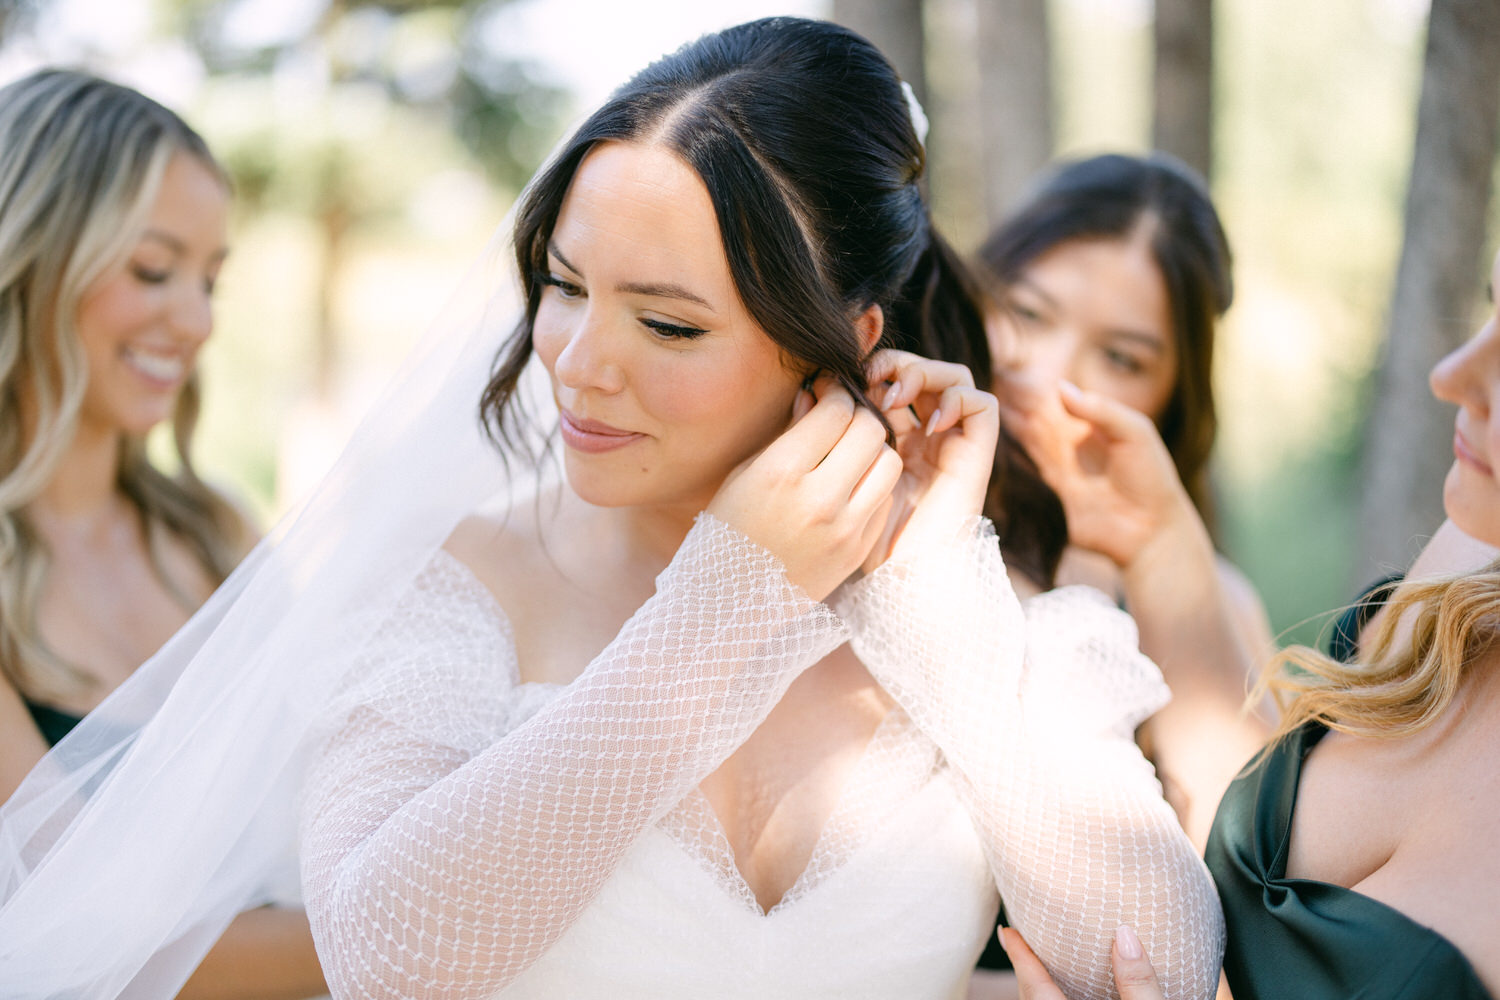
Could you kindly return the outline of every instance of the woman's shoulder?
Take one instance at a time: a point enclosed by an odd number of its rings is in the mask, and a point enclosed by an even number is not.
[[[1452,818],[1438,803],[1450,790],[1424,796],[1422,782],[1403,782],[1396,776],[1426,754],[1415,743],[1331,732],[1313,721],[1289,733],[1254,760],[1224,794],[1205,857],[1217,883],[1231,932],[1224,966],[1237,997],[1369,996],[1388,997],[1487,997],[1466,955],[1482,960],[1488,937],[1467,941],[1463,935],[1476,921],[1444,919],[1451,899],[1466,894],[1491,900],[1480,869],[1469,866],[1460,884],[1433,892],[1454,869],[1447,858],[1463,855],[1422,830],[1422,826],[1448,827]],[[1437,866],[1429,862],[1438,852],[1418,846],[1423,838],[1446,855]]]
[[[259,542],[262,536],[260,516],[256,512],[257,505],[244,492],[218,480],[200,479],[200,487],[217,507],[213,514],[213,522],[223,544],[232,555],[236,563],[244,559]]]
[[[1232,619],[1240,636],[1258,657],[1270,655],[1275,650],[1275,641],[1266,608],[1256,587],[1239,567],[1220,554],[1216,556],[1217,576]]]
[[[463,519],[444,542],[441,551],[462,567],[487,591],[503,611],[513,618],[526,607],[528,600],[526,581],[535,579],[545,563],[543,547],[538,532],[536,514],[523,505],[500,510],[487,510],[474,513]]]

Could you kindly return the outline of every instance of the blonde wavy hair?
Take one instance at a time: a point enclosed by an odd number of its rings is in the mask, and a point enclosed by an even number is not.
[[[1500,637],[1500,564],[1499,560],[1478,572],[1440,579],[1403,583],[1396,589],[1359,662],[1343,664],[1306,647],[1288,647],[1269,664],[1250,700],[1255,704],[1268,691],[1282,707],[1282,714],[1272,744],[1310,721],[1341,731],[1364,736],[1395,738],[1419,732],[1439,719],[1457,696],[1467,675]]]
[[[178,152],[191,155],[229,183],[202,139],[173,112],[133,90],[78,72],[45,69],[0,89],[0,672],[28,698],[55,700],[89,687],[89,675],[53,652],[38,634],[37,609],[49,562],[47,547],[28,521],[25,508],[45,489],[74,436],[89,374],[74,322],[81,298],[94,281],[126,258],[147,220],[169,159]],[[140,512],[154,568],[168,589],[192,610],[192,601],[169,579],[159,555],[163,531],[183,541],[216,583],[224,580],[247,541],[247,526],[237,512],[198,477],[190,460],[190,444],[200,405],[196,374],[181,391],[173,418],[174,441],[180,468],[171,476],[149,463],[143,438],[122,439],[117,488]]]

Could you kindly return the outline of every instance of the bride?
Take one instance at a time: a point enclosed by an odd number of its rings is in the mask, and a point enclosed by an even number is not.
[[[1130,737],[1166,695],[1128,620],[1097,593],[1071,587],[1018,603],[982,509],[998,430],[997,403],[968,374],[987,370],[979,313],[953,255],[931,229],[919,186],[924,156],[896,76],[868,42],[828,23],[772,18],[705,37],[641,72],[577,130],[524,194],[513,233],[525,313],[479,392],[473,359],[493,338],[493,305],[450,309],[447,324],[476,330],[465,345],[432,347],[302,516],[243,569],[121,702],[114,716],[139,727],[121,738],[96,726],[59,751],[1,813],[0,993],[162,996],[209,927],[258,898],[260,872],[285,851],[286,788],[300,786],[302,890],[335,997],[778,996],[942,997],[959,995],[1001,893],[1011,918],[1071,996],[1110,996],[1110,931],[1135,926],[1171,997],[1209,997],[1216,981],[1223,928],[1212,886]],[[539,362],[554,404],[565,481],[522,490],[531,432],[523,390]],[[61,960],[39,950],[107,927],[109,940]],[[500,461],[488,458],[461,410],[475,397]],[[119,929],[143,891],[163,906]]]

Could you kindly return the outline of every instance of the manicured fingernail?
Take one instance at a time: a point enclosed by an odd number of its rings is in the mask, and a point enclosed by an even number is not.
[[[1138,960],[1144,957],[1144,951],[1140,941],[1133,929],[1127,925],[1121,925],[1117,930],[1115,937],[1115,942],[1122,958],[1129,960]]]
[[[883,398],[882,409],[889,409],[895,400],[899,398],[901,387],[899,379],[891,384]]]
[[[1002,927],[997,927],[997,939],[1003,951],[1008,955],[1009,955],[1008,945],[1006,941],[1006,937],[1004,932],[1006,928]]]
[[[926,427],[925,432],[929,436],[933,434],[941,418],[942,414],[940,409],[933,412]]]
[[[1075,384],[1067,380],[1060,380],[1058,384],[1060,393],[1072,399],[1077,399],[1081,394],[1081,389]]]

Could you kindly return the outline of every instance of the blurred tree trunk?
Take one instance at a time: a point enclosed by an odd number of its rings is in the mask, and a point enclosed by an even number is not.
[[[923,0],[834,0],[832,19],[866,37],[889,58],[903,80],[909,83],[920,101],[925,103],[928,97],[925,68],[923,16]]]
[[[1177,156],[1208,178],[1212,167],[1213,49],[1213,0],[1156,0],[1153,34],[1154,48],[1152,145]]]
[[[1406,568],[1420,542],[1442,519],[1441,484],[1452,461],[1453,410],[1431,399],[1426,376],[1434,363],[1469,335],[1469,317],[1477,295],[1500,117],[1500,4],[1493,0],[1432,0],[1413,158],[1404,213],[1405,234],[1389,316],[1386,348],[1367,431],[1361,523],[1361,579],[1388,568]]]
[[[990,225],[998,223],[1042,167],[1052,158],[1054,150],[1054,115],[1049,24],[1047,0],[977,0],[977,16],[984,175],[984,207]]]

